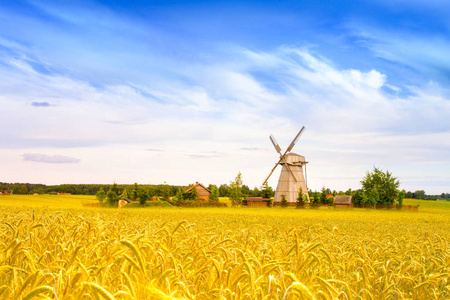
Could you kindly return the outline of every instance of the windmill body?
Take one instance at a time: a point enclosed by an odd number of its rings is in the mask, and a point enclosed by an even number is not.
[[[273,136],[269,136],[272,143],[279,155],[279,159],[264,182],[263,184],[266,183],[278,165],[283,165],[274,198],[274,202],[281,202],[283,195],[289,203],[295,203],[297,199],[300,186],[302,189],[304,194],[308,195],[306,176],[306,163],[305,157],[294,153],[290,153],[303,131],[305,127],[302,128],[291,143],[283,155],[280,147]],[[304,170],[305,168],[305,175],[303,174]]]
[[[307,193],[307,187],[303,169],[303,167],[306,163],[305,157],[294,153],[288,153],[285,157],[285,162],[280,163],[282,166],[282,168],[275,194],[274,198],[274,202],[281,202],[283,194],[289,203],[295,203],[298,196],[300,186],[305,193]],[[286,163],[294,175],[295,179],[291,174],[286,166]]]

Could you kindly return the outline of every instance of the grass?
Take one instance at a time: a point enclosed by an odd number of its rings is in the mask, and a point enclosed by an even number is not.
[[[89,196],[0,196],[0,299],[42,298],[61,299],[173,299],[380,299],[450,299],[450,202],[421,201],[406,199],[405,204],[421,206],[418,212],[353,209],[354,210],[274,208],[166,208],[105,209],[82,208],[81,203],[95,200]]]

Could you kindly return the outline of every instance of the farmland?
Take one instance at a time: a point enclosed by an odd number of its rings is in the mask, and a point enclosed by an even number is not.
[[[326,208],[297,210],[292,208],[193,208],[111,209],[83,208],[81,204],[94,201],[91,196],[5,196],[0,198],[0,299],[36,299],[48,297],[55,299],[168,299],[173,298],[200,299],[292,299],[300,297],[306,299],[396,299],[400,298],[445,299],[450,297],[450,203],[405,200],[405,204],[421,205],[419,212],[364,210],[335,210]]]

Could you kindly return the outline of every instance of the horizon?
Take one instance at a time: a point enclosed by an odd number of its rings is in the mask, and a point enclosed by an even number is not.
[[[196,181],[219,185],[233,180],[240,171],[245,185],[258,188],[279,158],[268,137],[273,134],[284,151],[302,126],[307,127],[292,152],[303,155],[309,163],[307,167],[308,189],[320,190],[323,186],[332,190],[359,189],[364,175],[375,167],[391,172],[400,182],[400,188],[407,191],[424,190],[427,194],[438,195],[450,191],[450,124],[447,119],[450,112],[450,3],[439,1],[428,2],[415,0],[407,3],[396,1],[348,1],[339,5],[329,0],[318,3],[281,1],[212,1],[79,1],[75,3],[20,0],[3,4],[0,11],[0,103],[2,110],[0,121],[0,181],[57,185],[67,182],[90,182],[81,184],[102,184],[106,182],[183,185]],[[275,189],[281,167],[269,179],[269,185]]]

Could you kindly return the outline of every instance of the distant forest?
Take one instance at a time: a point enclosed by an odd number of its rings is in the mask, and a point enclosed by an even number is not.
[[[69,193],[75,195],[95,195],[102,187],[106,194],[113,185],[114,184],[72,184],[52,185],[21,183],[8,183],[0,182],[0,192],[5,190],[10,191],[17,195],[36,194],[48,194]],[[183,191],[190,186],[178,186],[165,184],[155,185],[146,184],[138,186],[145,189],[150,197],[161,197],[170,189],[170,197],[174,196],[180,187]],[[261,197],[261,190],[255,187],[252,191],[247,185],[242,185],[242,193],[249,197]],[[223,184],[218,187],[219,191],[219,197],[227,197],[229,194],[229,187],[227,184]],[[133,188],[134,184],[122,185],[118,183],[118,188],[121,192],[125,189],[130,192]],[[208,185],[207,188],[211,189],[212,185]]]
[[[69,193],[75,195],[95,195],[101,187],[107,193],[113,184],[72,184],[52,185],[21,183],[8,183],[0,182],[0,192],[5,190],[14,192],[12,194],[48,194]],[[174,196],[177,192],[179,188],[186,189],[190,186],[178,186],[165,184],[155,185],[138,185],[147,190],[150,197],[160,197],[170,190],[170,197]],[[429,200],[435,200],[439,199],[446,200],[450,200],[450,193],[443,193],[439,195],[428,195],[422,190],[412,191],[405,192],[405,198]],[[248,197],[262,197],[262,190],[257,188],[251,189],[246,185],[242,185],[242,194]],[[218,187],[220,197],[225,197],[229,196],[229,187],[227,184],[223,184]],[[118,188],[122,191],[126,189],[131,192],[134,184],[122,185],[118,184]],[[343,192],[331,191],[330,189],[326,189],[327,193],[335,195],[344,193]],[[345,194],[352,195],[353,190],[348,190]],[[211,190],[212,185],[206,186]]]

